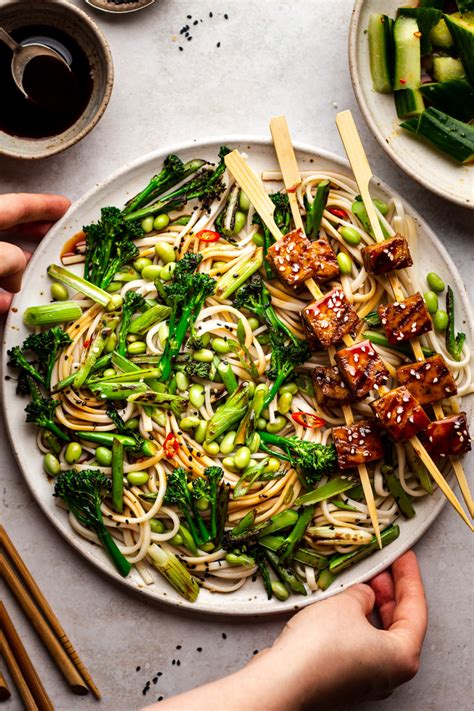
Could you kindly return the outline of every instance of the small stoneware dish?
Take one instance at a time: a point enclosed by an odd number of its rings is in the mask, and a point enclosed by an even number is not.
[[[103,34],[94,22],[83,11],[64,0],[35,0],[34,4],[21,0],[4,0],[0,5],[0,25],[8,32],[25,25],[45,25],[56,28],[72,36],[84,51],[90,63],[93,79],[91,96],[88,104],[79,119],[63,133],[45,138],[27,138],[10,135],[0,130],[0,155],[30,160],[48,157],[65,150],[84,138],[95,126],[102,116],[108,104],[111,95],[113,83],[113,62],[109,46]]]
[[[155,0],[128,0],[130,1],[123,0],[120,2],[115,2],[112,0],[84,0],[87,4],[95,9],[112,14],[125,14],[135,12],[143,9],[155,3]]]

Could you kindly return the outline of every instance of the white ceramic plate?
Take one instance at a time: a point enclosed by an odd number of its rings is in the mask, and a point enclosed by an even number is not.
[[[2,377],[2,392],[7,430],[15,456],[33,496],[60,534],[82,555],[116,581],[152,599],[202,612],[233,615],[275,614],[296,609],[315,600],[330,596],[355,583],[365,581],[388,566],[403,552],[412,546],[437,517],[446,501],[439,491],[417,503],[417,515],[410,521],[400,521],[401,535],[394,543],[339,576],[327,591],[304,597],[292,595],[286,602],[268,601],[261,582],[247,583],[241,590],[228,595],[211,593],[203,588],[195,604],[184,601],[158,574],[153,586],[145,586],[135,571],[125,581],[115,570],[101,548],[83,539],[72,530],[64,510],[58,507],[52,495],[52,487],[42,470],[42,459],[36,447],[36,428],[25,423],[24,400],[15,396],[15,383]],[[68,212],[53,228],[34,254],[26,272],[23,291],[15,297],[6,325],[2,364],[6,375],[6,349],[24,341],[27,331],[22,322],[22,314],[28,305],[47,302],[49,298],[49,279],[45,271],[49,263],[58,262],[60,250],[66,239],[97,217],[102,206],[123,204],[130,195],[137,193],[161,165],[164,158],[169,152],[178,153],[185,161],[198,156],[215,161],[220,145],[226,144],[246,152],[253,169],[278,169],[273,148],[269,140],[235,137],[177,146],[148,155],[126,166],[100,184],[71,207]],[[460,277],[446,250],[430,229],[408,205],[407,209],[417,222],[424,255],[423,269],[436,271],[455,287],[459,314],[467,321],[465,329],[469,339],[473,331],[467,296]],[[349,174],[345,161],[328,152],[301,145],[296,148],[301,170],[317,168]],[[377,180],[376,194],[383,199],[396,194]]]
[[[349,65],[354,90],[358,103],[371,131],[384,150],[396,164],[412,178],[425,187],[444,198],[463,206],[474,208],[474,167],[462,166],[422,140],[412,136],[399,126],[400,121],[396,113],[393,94],[384,95],[373,91],[369,62],[369,54],[367,30],[371,13],[384,13],[394,18],[398,7],[404,4],[416,5],[415,2],[404,3],[399,0],[356,0],[350,24],[349,41]]]

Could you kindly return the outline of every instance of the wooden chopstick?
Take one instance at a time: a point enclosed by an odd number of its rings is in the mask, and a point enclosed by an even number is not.
[[[346,111],[336,114],[336,124],[348,158],[364,204],[374,236],[377,242],[383,242],[385,238],[370,195],[370,181],[372,177],[372,172],[351,112]],[[451,489],[436,465],[418,438],[414,437],[410,441],[416,452],[422,459],[433,478],[448,500],[472,531],[473,527],[454,493]],[[471,515],[473,517],[474,504],[465,473],[459,458],[454,456],[450,459],[464,499]],[[395,299],[400,300],[404,299],[398,278],[394,273],[388,275]],[[410,341],[416,359],[422,362],[425,358],[419,340],[415,338]],[[442,417],[444,413],[439,403],[434,405],[435,417]]]
[[[36,631],[73,692],[79,695],[84,695],[88,693],[88,688],[67,654],[34,603],[21,581],[4,555],[0,560],[0,574],[5,580],[8,586]]]
[[[43,711],[54,711],[53,705],[33,665],[5,607],[0,600],[0,627],[11,650],[14,655],[17,664],[21,672],[38,707]]]
[[[4,527],[0,525],[0,548],[3,547],[6,552],[21,576],[31,596],[34,600],[37,606],[58,638],[60,643],[96,699],[100,699],[101,695],[90,674],[72,644],[69,638],[39,587],[18,552],[7,533]]]
[[[18,665],[11,649],[5,637],[4,633],[0,630],[0,653],[3,657],[15,684],[16,687],[23,701],[27,711],[43,711],[37,705],[25,680]]]
[[[285,116],[280,116],[270,120],[270,128],[278,160],[289,199],[291,209],[296,226],[305,233],[304,227],[295,192],[296,187],[302,182],[298,167],[296,156],[294,151],[288,126]],[[375,535],[380,549],[382,546],[380,528],[374,496],[366,464],[360,464],[357,468]],[[321,298],[324,294],[312,278],[305,283],[315,298]],[[346,425],[351,425],[354,420],[352,410],[349,405],[344,405],[343,410]],[[335,346],[330,346],[328,352],[331,364],[335,366]],[[347,339],[349,344],[353,343],[351,336]]]
[[[6,701],[6,700],[10,698],[11,694],[6,681],[1,671],[0,672],[0,702]]]

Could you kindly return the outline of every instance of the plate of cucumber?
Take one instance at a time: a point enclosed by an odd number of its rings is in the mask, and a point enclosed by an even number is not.
[[[412,178],[441,197],[468,208],[474,207],[474,0],[411,0],[400,8],[401,0],[356,0],[349,35],[349,64],[354,91],[363,114],[374,136],[393,161]]]

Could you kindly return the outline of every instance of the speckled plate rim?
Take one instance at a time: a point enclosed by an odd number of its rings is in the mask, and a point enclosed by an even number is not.
[[[117,582],[149,599],[199,613],[233,616],[256,616],[279,615],[297,610],[313,602],[327,598],[354,584],[366,581],[383,570],[417,541],[436,519],[445,504],[445,499],[439,490],[419,502],[416,517],[408,521],[400,520],[401,535],[394,543],[340,575],[328,590],[304,597],[292,596],[285,602],[268,601],[260,582],[247,582],[243,589],[231,594],[213,594],[203,588],[195,604],[184,600],[158,574],[154,586],[145,586],[136,572],[126,580],[118,574],[101,548],[87,541],[74,532],[69,523],[66,512],[56,505],[52,495],[52,487],[42,472],[41,458],[36,447],[36,436],[34,428],[24,422],[23,401],[14,396],[14,382],[5,380],[8,348],[24,339],[26,330],[22,323],[22,299],[29,290],[27,288],[15,297],[6,322],[2,354],[1,396],[7,432],[16,461],[33,496],[46,516],[62,536],[73,548],[113,581]],[[39,264],[57,258],[59,248],[74,229],[72,224],[83,225],[86,218],[80,215],[103,204],[101,195],[112,189],[117,195],[117,204],[124,199],[124,189],[130,189],[129,177],[134,173],[135,181],[141,169],[143,175],[138,182],[137,191],[153,171],[154,167],[169,153],[216,156],[220,145],[226,144],[247,152],[252,165],[252,157],[265,157],[265,167],[277,167],[271,141],[265,138],[236,135],[188,142],[157,150],[129,163],[99,183],[71,206],[65,216],[55,224],[34,254],[25,273],[24,284],[35,284],[36,295],[41,277],[39,273],[33,278]],[[473,320],[466,291],[459,274],[447,251],[418,213],[404,201],[407,211],[416,221],[422,239],[427,239],[433,248],[430,252],[439,266],[449,273],[465,323],[468,339],[473,333]],[[301,169],[317,169],[317,163],[320,159],[327,167],[350,174],[347,162],[333,153],[298,142],[295,146]],[[381,197],[390,195],[402,199],[397,193],[375,178],[373,192]],[[22,448],[18,447],[18,438],[23,442]]]
[[[425,159],[436,158],[441,162],[446,161],[449,170],[453,168],[459,171],[458,181],[462,177],[461,172],[464,168],[470,171],[470,177],[471,191],[466,190],[464,195],[460,195],[446,183],[438,182],[431,178],[430,169],[421,170],[411,166],[409,161],[405,161],[406,155],[410,155],[410,151],[401,157],[396,148],[396,141],[390,143],[389,139],[394,127],[387,124],[387,131],[383,132],[374,118],[370,103],[366,95],[367,88],[361,78],[358,56],[358,50],[361,42],[365,42],[368,51],[368,41],[361,23],[361,14],[368,4],[368,0],[356,0],[354,6],[350,22],[348,47],[349,67],[354,93],[362,113],[372,133],[385,152],[398,166],[406,174],[421,185],[444,199],[466,208],[474,209],[474,167],[458,166],[451,162],[434,148],[408,135],[401,128],[397,139],[412,149],[411,154],[416,155],[421,154]],[[392,2],[392,8],[387,0],[385,12],[389,14],[391,10],[403,3]],[[392,99],[391,106],[391,117],[398,123],[392,96],[388,95]],[[370,82],[370,71],[365,78]],[[374,93],[378,98],[383,95]]]

